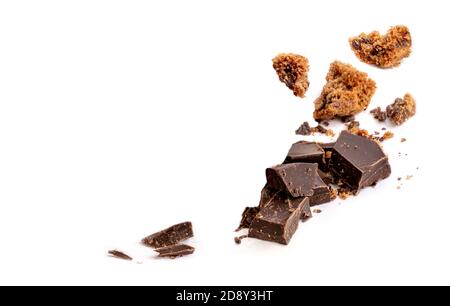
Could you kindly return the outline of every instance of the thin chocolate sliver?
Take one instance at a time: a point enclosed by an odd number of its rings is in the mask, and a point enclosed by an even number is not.
[[[126,260],[133,260],[133,258],[121,251],[117,250],[109,250],[108,253],[110,256],[121,259]]]
[[[246,207],[243,212],[242,215],[241,221],[238,228],[235,230],[236,232],[240,230],[245,228],[249,228],[250,225],[256,215],[259,211],[259,208],[257,207]]]
[[[191,222],[184,222],[172,226],[161,231],[157,232],[142,239],[142,243],[147,246],[155,248],[159,248],[174,245],[189,238],[193,237],[193,231]]]
[[[165,257],[174,258],[192,254],[195,250],[195,248],[191,246],[184,244],[177,244],[179,245],[174,245],[158,248],[154,250],[155,252],[159,253],[157,257]]]

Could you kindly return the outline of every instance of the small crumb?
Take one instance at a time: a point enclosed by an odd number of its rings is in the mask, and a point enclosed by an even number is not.
[[[328,121],[324,121],[322,122],[321,123],[321,124],[327,127],[329,126],[329,122]]]
[[[374,131],[374,135],[380,135],[380,132],[376,131]]]
[[[355,121],[355,116],[353,115],[350,116],[342,117],[341,120],[343,123],[348,123],[354,121]]]
[[[408,139],[404,138],[400,138],[402,139],[400,140],[402,143],[406,141]]]
[[[400,189],[400,186],[397,186],[396,189]]]
[[[325,157],[326,159],[330,159],[332,155],[332,151],[326,151],[325,153]]]
[[[295,133],[298,135],[307,136],[312,134],[312,131],[310,126],[308,122],[306,121],[301,124],[301,125],[296,131]]]
[[[387,106],[386,110],[387,116],[393,124],[397,125],[401,125],[416,114],[416,103],[414,99],[411,95],[407,93],[403,98],[398,98],[391,104]]]
[[[399,177],[397,179],[398,181],[402,181],[400,180],[403,178]]]
[[[314,209],[313,212],[316,213],[320,213],[323,211],[319,209]]]
[[[380,122],[382,122],[386,121],[387,117],[387,115],[386,111],[382,111],[380,107],[376,107],[376,108],[371,110],[370,113],[374,118]]]
[[[125,260],[132,260],[133,258],[121,251],[117,250],[109,250],[108,253],[111,257],[113,257]]]
[[[416,167],[416,170],[419,170],[419,167]]]
[[[236,244],[241,244],[242,240],[243,239],[248,237],[248,235],[241,235],[243,236],[235,237],[234,240]]]
[[[380,130],[385,131],[387,129],[384,127]]]
[[[386,140],[390,139],[394,137],[394,133],[390,131],[386,131],[380,139],[381,142],[385,140]]]
[[[412,175],[407,175],[405,179],[408,180],[409,180],[414,176]]]

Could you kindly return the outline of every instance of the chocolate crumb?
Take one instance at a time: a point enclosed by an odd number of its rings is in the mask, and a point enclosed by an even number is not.
[[[400,180],[403,178],[399,177],[397,179],[398,181],[402,181]]]
[[[380,130],[385,131],[387,129],[384,127]]]
[[[111,257],[113,257],[125,260],[133,260],[133,258],[121,251],[117,250],[109,250],[108,253]]]
[[[370,112],[375,119],[381,122],[382,122],[386,121],[387,117],[387,115],[386,111],[382,111],[380,107],[376,107],[376,108],[371,110]]]
[[[248,235],[241,235],[243,236],[235,237],[234,240],[236,244],[241,244],[242,240],[243,239],[248,237]]]
[[[313,212],[319,214],[317,213],[321,213],[323,211],[319,209],[314,209]]]
[[[400,138],[402,139],[400,140],[402,143],[406,141],[408,139],[404,138]]]
[[[306,121],[301,124],[301,125],[296,131],[295,133],[298,135],[307,136],[312,134],[312,131],[310,126],[308,122]]]

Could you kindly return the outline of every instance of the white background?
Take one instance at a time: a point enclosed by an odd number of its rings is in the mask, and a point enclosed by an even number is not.
[[[448,169],[446,121],[450,110],[448,96],[449,17],[442,1],[227,1],[23,1],[1,1],[0,12],[0,284],[62,284],[235,285],[361,284],[450,284]],[[289,246],[247,239],[239,246],[232,241],[244,206],[257,205],[266,167],[282,162],[291,143],[302,139],[293,132],[305,120],[312,122],[313,101],[320,93],[329,64],[337,58],[369,73],[379,86],[370,107],[385,106],[409,90],[419,103],[417,115],[401,127],[393,128],[395,138],[384,143],[384,150],[389,154],[393,172],[390,178],[346,201],[337,200],[320,208],[324,211],[300,226]],[[384,31],[396,23],[409,26],[413,39],[413,53],[398,69],[382,70],[360,63],[348,47],[348,37],[373,30]],[[186,219],[194,222],[195,238],[188,242],[197,248],[194,255],[174,260],[155,259],[153,251],[138,244],[141,237]],[[305,99],[296,98],[277,78],[270,61],[279,52],[295,52],[309,57],[311,86]],[[120,248],[136,258],[132,263],[107,257],[107,249]],[[362,126],[372,131],[382,128],[366,113],[357,116]],[[414,176],[397,190],[397,177]],[[343,126],[338,122],[332,126],[338,131]]]

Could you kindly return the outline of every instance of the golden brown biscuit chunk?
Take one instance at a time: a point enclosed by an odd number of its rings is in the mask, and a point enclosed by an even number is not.
[[[272,61],[273,63],[273,67],[276,71],[281,82],[285,83],[287,87],[293,91],[294,95],[303,98],[309,86],[308,76],[309,66],[308,59],[300,55],[290,53],[288,54],[282,53],[275,57]]]
[[[398,98],[391,104],[387,106],[386,110],[387,116],[394,125],[400,125],[407,121],[410,118],[415,115],[416,111],[416,103],[414,99],[411,95],[407,93],[403,99]]]
[[[368,77],[367,73],[359,71],[350,65],[335,61],[330,66],[329,72],[326,77],[327,82],[322,91],[320,97],[316,99],[315,104],[314,118],[317,120],[328,120],[337,117],[341,118],[354,115],[366,109],[376,89],[376,83]]]
[[[367,34],[363,33],[356,37],[349,38],[350,45],[356,56],[365,63],[375,65],[379,67],[386,68],[394,67],[400,64],[402,59],[410,55],[412,43],[411,36],[409,30],[406,26],[399,25],[390,28],[386,35],[382,35],[377,31]]]

